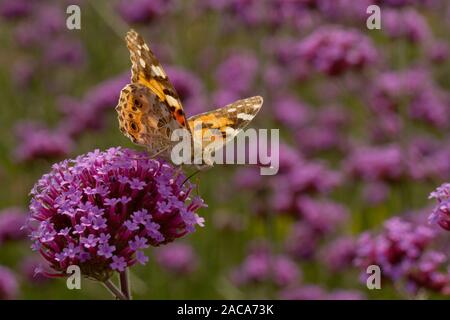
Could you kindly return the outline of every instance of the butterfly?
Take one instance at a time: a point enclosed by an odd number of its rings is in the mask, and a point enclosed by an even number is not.
[[[196,115],[186,118],[179,96],[164,70],[153,53],[140,35],[135,30],[130,30],[125,37],[132,65],[131,70],[131,83],[126,85],[121,91],[118,104],[116,108],[121,132],[136,144],[146,147],[151,155],[168,158],[175,142],[170,139],[174,131],[178,129],[186,129],[192,137],[200,136],[202,149],[212,146],[214,132],[221,133],[224,145],[230,141],[244,128],[250,123],[260,109],[263,103],[262,97],[256,96],[236,101],[221,108]],[[206,166],[213,165],[208,162]],[[200,122],[201,126],[195,125]]]

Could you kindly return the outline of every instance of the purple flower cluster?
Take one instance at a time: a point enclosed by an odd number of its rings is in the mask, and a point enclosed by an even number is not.
[[[315,257],[321,243],[327,236],[336,233],[343,224],[348,221],[348,213],[345,207],[332,201],[313,199],[305,196],[298,199],[296,205],[296,212],[298,220],[293,226],[285,241],[285,249],[291,256],[299,260],[309,260]]]
[[[37,67],[35,71],[44,77],[40,80],[51,86],[59,87],[61,83],[55,81],[55,75],[64,68],[79,68],[85,61],[85,51],[83,47],[76,37],[68,36],[66,32],[66,21],[65,11],[66,7],[60,3],[47,1],[43,3],[35,3],[27,1],[4,1],[3,6],[3,15],[21,15],[22,19],[16,24],[14,24],[14,39],[23,51],[22,57],[32,57]],[[63,68],[52,68],[56,66]]]
[[[406,114],[412,119],[426,123],[443,129],[448,127],[448,120],[450,119],[449,104],[449,96],[434,84],[427,71],[421,69],[408,69],[403,71],[393,72],[385,72],[378,75],[374,80],[370,90],[369,99],[369,105],[377,119],[380,114],[383,120],[387,117],[394,118],[401,114]]]
[[[438,204],[434,208],[429,218],[430,222],[438,225],[445,230],[450,231],[450,183],[444,183],[434,191],[430,194],[429,198],[433,198],[437,200]]]
[[[377,53],[371,41],[364,35],[358,31],[349,29],[349,30],[338,27],[332,27],[326,26],[319,29],[302,40],[298,46],[298,58],[305,64],[310,66],[314,71],[330,75],[339,75],[351,70],[358,70],[367,67],[376,61]]]
[[[255,81],[258,69],[259,63],[254,55],[247,53],[232,53],[217,67],[215,74],[215,79],[217,84],[220,85],[220,89],[215,92],[213,96],[213,104],[219,106],[223,106],[243,97],[250,94],[250,90]]]
[[[104,152],[96,151],[53,165],[51,172],[43,176],[33,188],[28,223],[33,246],[48,262],[51,268],[59,274],[64,274],[68,265],[78,265],[86,276],[102,281],[108,279],[114,271],[122,271],[138,262],[145,265],[148,259],[142,251],[147,247],[156,246],[170,242],[195,230],[196,225],[203,225],[203,220],[194,212],[205,204],[200,198],[189,199],[189,193],[193,187],[188,183],[182,184],[185,177],[165,162],[149,159],[146,154],[119,148],[111,148]]]
[[[52,131],[41,124],[27,121],[17,123],[14,130],[20,141],[19,145],[15,148],[14,157],[20,161],[31,161],[37,159],[45,158],[48,159],[66,156],[73,149],[73,141],[67,135],[62,132],[56,131]]]
[[[365,268],[371,265],[376,265],[380,266],[384,279],[394,282],[404,282],[406,290],[414,294],[421,288],[424,288],[445,294],[449,293],[450,283],[450,275],[441,269],[446,262],[441,253],[428,249],[436,235],[433,230],[423,225],[416,225],[397,216],[386,221],[383,226],[383,230],[379,234],[375,235],[368,233],[362,234],[358,240],[356,252],[355,265],[365,274]]]
[[[15,151],[15,158],[21,161],[30,161],[43,158],[47,159],[60,158],[66,156],[73,150],[74,140],[87,130],[99,130],[103,125],[104,114],[110,110],[116,104],[120,91],[129,79],[128,73],[107,80],[97,85],[88,91],[80,102],[76,100],[68,97],[60,97],[58,102],[59,110],[63,115],[59,122],[55,128],[48,128],[42,123],[27,121],[20,122],[16,124],[15,130],[19,143]]]
[[[8,268],[1,266],[0,267],[0,300],[5,300],[16,299],[18,295],[19,291],[19,286],[16,277],[12,271]]]
[[[345,161],[344,166],[349,175],[361,179],[369,181],[394,181],[400,179],[404,173],[403,155],[399,147],[395,145],[387,145],[389,146],[375,147],[360,147],[351,152]]]
[[[182,243],[174,243],[158,248],[155,253],[157,262],[163,269],[178,275],[184,275],[192,273],[196,269],[197,265],[197,258],[195,253],[193,249],[190,245]]]
[[[356,253],[356,243],[354,239],[350,237],[341,237],[333,241],[327,246],[326,246],[322,252],[321,259],[330,271],[335,272],[345,271],[346,269],[351,267]]]
[[[33,8],[33,7],[29,1],[25,0],[19,0],[15,1],[2,1],[0,5],[0,16],[4,18],[5,19],[11,20],[24,18],[28,16],[31,12]]]
[[[301,272],[296,263],[288,257],[284,255],[274,255],[267,246],[260,244],[252,248],[242,264],[233,270],[231,274],[231,277],[234,283],[239,286],[246,286],[251,284],[266,283],[272,283],[280,287],[285,287],[296,283],[301,280]]]
[[[170,7],[172,1],[162,0],[123,0],[118,3],[117,10],[120,15],[126,22],[131,24],[136,23],[149,23],[166,13]]]
[[[121,90],[129,80],[128,72],[106,80],[98,84],[86,92],[84,96],[80,101],[67,97],[61,97],[59,100],[59,110],[63,115],[56,130],[61,132],[74,139],[87,130],[97,130],[103,127],[102,121],[105,117],[105,113],[109,112],[117,102]]]
[[[394,39],[402,38],[414,43],[420,43],[430,38],[431,34],[427,23],[423,16],[420,13],[413,9],[410,8],[405,10],[387,9],[383,11],[383,25],[382,30],[390,37]]]
[[[19,208],[11,207],[0,211],[0,245],[8,241],[21,240],[26,238],[26,231],[22,228],[25,224],[26,218],[26,212]]]

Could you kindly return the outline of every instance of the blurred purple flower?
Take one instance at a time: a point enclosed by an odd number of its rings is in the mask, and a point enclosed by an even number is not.
[[[308,126],[302,128],[296,131],[295,136],[297,143],[303,154],[310,156],[315,154],[321,152],[332,150],[344,150],[346,145],[345,138],[341,130],[325,125],[321,125],[313,122]]]
[[[408,116],[413,119],[422,121],[429,124],[442,128],[448,127],[449,117],[450,119],[449,104],[450,104],[448,94],[439,88],[432,80],[428,72],[423,69],[411,69],[406,71],[381,73],[374,81],[369,96],[370,100],[369,105],[375,114],[384,114],[395,111],[402,115],[402,110],[407,110]]]
[[[48,159],[66,156],[69,154],[73,146],[73,142],[70,137],[61,132],[56,131],[52,131],[41,124],[27,121],[17,123],[14,129],[18,138],[19,143],[14,152],[16,159],[20,161],[30,161],[42,158]]]
[[[292,96],[287,95],[283,95],[273,102],[273,111],[276,119],[288,127],[293,129],[298,128],[303,125],[307,123],[310,119],[310,113],[311,115],[310,107],[303,103],[298,100]]]
[[[78,66],[82,65],[85,59],[85,54],[84,49],[81,43],[73,40],[69,40],[66,38],[61,38],[57,39],[53,39],[49,45],[45,47],[44,59],[48,65],[57,65]]]
[[[264,282],[274,283],[276,285],[280,287],[285,287],[301,280],[301,273],[296,263],[286,256],[282,255],[275,255],[271,253],[269,248],[263,245],[252,248],[242,264],[233,270],[231,276],[234,283],[239,286],[248,285],[254,283],[256,284]]]
[[[389,187],[386,183],[377,181],[371,182],[370,181],[366,183],[365,184],[362,191],[362,196],[365,202],[370,205],[377,205],[383,203],[388,197],[390,192],[390,188]]]
[[[45,276],[42,272],[36,272],[36,270],[40,270],[44,263],[43,259],[35,256],[29,256],[24,259],[20,264],[20,268],[22,276],[30,283],[38,285],[48,282],[49,278]]]
[[[345,29],[335,26],[334,27],[324,26],[305,38],[298,44],[298,58],[308,65],[310,65],[314,71],[320,72],[329,75],[339,75],[350,70],[357,70],[365,67],[375,62],[377,55],[376,50],[368,37],[356,30]]]
[[[354,239],[350,237],[340,237],[333,241],[327,246],[323,250],[321,254],[321,259],[327,268],[333,272],[339,272],[344,271],[351,267],[355,256],[356,250],[356,243]]]
[[[26,212],[20,208],[10,207],[12,208],[7,208],[0,211],[0,245],[8,241],[21,240],[26,238],[27,232],[21,228],[25,225],[26,219]]]
[[[427,90],[422,90],[420,94],[412,101],[409,107],[409,111],[411,119],[419,120],[432,125],[433,127],[444,128],[449,128],[450,112],[450,100],[447,94],[445,94],[437,90],[433,90],[433,88],[431,88]]]
[[[319,246],[320,241],[323,237],[313,227],[304,221],[300,221],[295,223],[292,227],[292,229],[285,242],[286,251],[293,257],[298,260],[308,260],[313,258]]]
[[[36,74],[36,68],[35,64],[28,61],[27,61],[21,60],[23,61],[17,61],[13,66],[11,72],[11,76],[15,85],[22,89],[24,88],[28,88],[28,87],[35,76]]]
[[[400,131],[403,129],[403,122],[399,114],[391,111],[384,111],[374,115],[372,123],[370,125],[370,137],[372,142],[376,143],[391,142],[397,140],[399,135],[403,132]]]
[[[0,15],[5,19],[18,19],[26,17],[31,13],[33,8],[33,4],[28,0],[5,0],[0,3]]]
[[[212,96],[212,103],[214,106],[221,107],[236,101],[242,98],[239,94],[227,89],[220,89],[216,91],[215,91]]]
[[[411,42],[416,43],[421,42],[431,37],[431,35],[428,24],[423,16],[418,12],[411,8],[407,8],[409,9],[401,10],[387,9],[383,10],[383,25],[382,30],[390,37],[394,39],[403,38]]]
[[[415,180],[439,179],[442,177],[450,176],[450,145],[443,144],[442,141],[437,140],[426,137],[412,137],[407,148],[407,163],[410,177]]]
[[[103,125],[104,113],[110,110],[116,105],[121,90],[129,80],[129,74],[128,72],[102,82],[91,89],[87,92],[81,101],[78,101],[69,97],[61,97],[58,102],[60,111],[64,115],[59,124],[58,130],[74,138],[87,130],[99,130]]]
[[[67,267],[72,264],[77,264],[85,275],[103,281],[109,278],[114,270],[121,271],[137,262],[145,264],[147,259],[141,251],[148,244],[154,246],[170,242],[195,230],[196,225],[203,225],[204,220],[194,212],[205,204],[200,198],[195,198],[189,202],[188,196],[193,187],[188,183],[182,185],[184,176],[164,162],[147,158],[147,154],[119,148],[111,148],[104,152],[97,150],[72,160],[67,160],[53,165],[51,172],[43,176],[36,184],[31,192],[32,196],[29,219],[30,237],[33,242],[33,248],[41,254],[58,276],[63,276]],[[143,188],[133,186],[132,181],[139,181]],[[159,210],[163,204],[165,211]]]
[[[190,245],[183,243],[174,243],[158,248],[155,253],[157,262],[163,269],[176,274],[180,275],[184,275],[192,273],[196,269],[197,265],[198,259],[193,249]]]
[[[118,12],[123,19],[128,23],[132,24],[137,23],[148,23],[153,21],[157,18],[161,16],[166,13],[172,1],[162,0],[121,0],[117,7]]]
[[[428,49],[427,54],[428,55],[430,60],[435,63],[443,63],[448,60],[448,59],[450,55],[450,47],[448,43],[444,41],[434,41]]]
[[[405,288],[414,294],[421,288],[432,290],[443,293],[445,288],[450,284],[450,277],[446,276],[446,282],[442,280],[442,273],[434,266],[427,269],[418,270],[416,266],[420,266],[420,262],[428,259],[429,251],[427,250],[435,238],[436,234],[433,230],[425,226],[407,221],[398,217],[394,217],[386,221],[383,226],[383,230],[377,235],[373,235],[369,233],[365,233],[360,236],[357,245],[356,257],[354,261],[356,266],[363,269],[362,273],[366,276],[365,269],[370,265],[377,265],[381,268],[383,277],[393,282],[405,283]]]
[[[391,181],[400,179],[404,173],[404,158],[399,147],[395,145],[386,145],[388,146],[376,147],[368,147],[368,146],[356,148],[347,158],[344,163],[345,170],[352,176],[358,178],[370,181],[378,180],[379,181]]]
[[[444,183],[434,191],[430,194],[429,199],[433,198],[437,200],[438,204],[434,208],[430,216],[429,217],[429,221],[434,224],[438,225],[445,230],[450,231],[450,183]]]
[[[308,161],[304,160],[298,162],[295,167],[285,176],[280,176],[281,179],[285,179],[285,184],[287,184],[292,192],[303,193],[326,193],[339,186],[342,181],[342,176],[337,172],[327,168],[325,164],[319,161]]]
[[[0,300],[8,300],[17,299],[17,298],[19,291],[19,286],[15,276],[12,271],[7,268],[3,266],[0,266]]]
[[[228,56],[217,68],[215,77],[218,84],[224,89],[229,90],[234,93],[245,95],[248,94],[255,80],[259,65],[257,58],[249,53],[235,53]]]
[[[334,202],[321,199],[319,200],[313,199],[309,197],[303,196],[298,198],[296,204],[300,217],[306,221],[320,234],[326,234],[334,231],[348,219],[348,213],[346,208],[342,205]]]
[[[351,0],[315,0],[317,8],[320,12],[320,13],[326,17],[326,21],[332,20],[333,21],[344,22],[349,21],[347,22],[363,23],[367,18],[367,13],[366,13],[368,6],[374,4],[374,0],[360,0],[356,2]]]

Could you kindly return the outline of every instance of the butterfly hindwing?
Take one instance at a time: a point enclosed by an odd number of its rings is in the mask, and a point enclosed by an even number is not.
[[[170,138],[173,131],[182,127],[172,116],[170,110],[165,101],[161,101],[158,95],[145,86],[140,84],[129,84],[122,89],[117,107],[120,130],[135,143],[147,147],[152,154],[157,154],[168,148],[171,144]]]
[[[236,101],[224,107],[208,112],[203,113],[189,118],[188,121],[189,126],[194,138],[201,135],[202,141],[202,147],[205,148],[214,141],[212,137],[219,131],[223,139],[223,143],[225,144],[232,140],[237,134],[249,124],[259,111],[263,103],[262,97],[258,96],[252,97]]]
[[[126,38],[127,46],[130,52],[130,57],[132,64],[132,73],[131,82],[137,84],[141,84],[147,87],[157,95],[161,101],[165,102],[169,108],[174,118],[178,121],[181,126],[186,126],[186,118],[179,97],[164,70],[155,56],[143,39],[136,31],[131,30],[127,33]]]

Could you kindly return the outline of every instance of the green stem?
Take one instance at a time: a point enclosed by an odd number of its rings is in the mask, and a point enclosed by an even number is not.
[[[129,300],[131,300],[130,284],[129,279],[129,275],[128,268],[121,272],[120,273],[120,282],[121,290],[124,296]]]
[[[116,299],[121,300],[128,300],[126,296],[118,289],[110,279],[107,280],[103,282],[103,284],[110,292]]]

